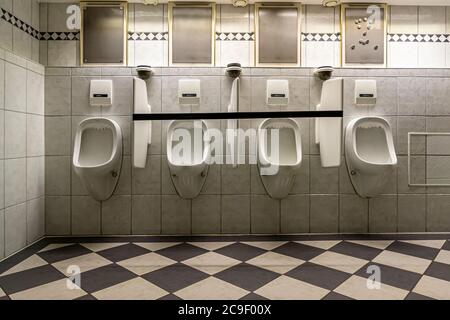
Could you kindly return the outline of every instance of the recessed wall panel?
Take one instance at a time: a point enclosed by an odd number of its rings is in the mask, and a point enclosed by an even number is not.
[[[262,64],[299,65],[299,43],[300,39],[299,30],[299,10],[297,6],[290,7],[258,6],[256,10],[257,18],[257,41],[256,45],[257,53],[257,65]]]
[[[171,62],[174,64],[197,64],[212,65],[214,62],[213,56],[214,52],[213,33],[214,23],[214,9],[212,5],[204,6],[175,6],[172,7],[171,34]]]
[[[386,7],[381,5],[349,5],[343,7],[343,62],[344,66],[356,66],[360,65],[367,66],[385,66],[386,62],[386,27],[385,23],[386,15]]]
[[[87,4],[83,6],[83,20],[82,43],[82,64],[124,64],[126,59],[125,41],[126,37],[126,4],[120,4],[102,5],[100,4]]]

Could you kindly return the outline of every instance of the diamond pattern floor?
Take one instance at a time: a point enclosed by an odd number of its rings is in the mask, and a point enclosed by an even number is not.
[[[150,299],[214,299],[231,300],[288,299],[292,300],[315,299],[450,299],[450,239],[404,239],[355,240],[349,239],[328,240],[284,238],[270,240],[254,238],[245,241],[228,237],[224,241],[206,237],[192,241],[147,241],[123,238],[93,239],[87,241],[64,243],[64,239],[45,239],[41,246],[31,248],[0,263],[0,299],[108,299]],[[380,271],[381,279],[379,288],[369,289],[371,271],[375,269]],[[71,270],[80,270],[80,282],[70,282]]]

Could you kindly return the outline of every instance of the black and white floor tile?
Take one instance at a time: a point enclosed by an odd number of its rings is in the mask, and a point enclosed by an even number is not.
[[[210,299],[231,300],[288,299],[292,300],[315,299],[390,299],[394,300],[413,299],[450,299],[450,242],[447,235],[436,235],[432,237],[413,235],[408,237],[359,237],[355,238],[339,236],[322,239],[315,237],[260,237],[144,238],[91,238],[45,239],[22,252],[0,263],[0,299],[7,300],[34,299],[151,299]],[[379,268],[381,279],[380,288],[368,289],[369,270],[375,266]],[[70,283],[71,269],[75,266],[81,272],[79,287]]]

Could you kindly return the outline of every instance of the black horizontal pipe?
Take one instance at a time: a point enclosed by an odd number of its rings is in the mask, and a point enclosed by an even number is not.
[[[133,114],[133,121],[163,120],[202,120],[225,119],[254,119],[277,118],[343,118],[343,111],[277,111],[273,112],[228,112],[206,113],[162,113],[140,114]]]

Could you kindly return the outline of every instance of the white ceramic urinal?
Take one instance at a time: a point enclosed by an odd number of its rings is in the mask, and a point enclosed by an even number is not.
[[[145,168],[146,164],[148,147],[151,142],[152,126],[151,121],[134,121],[133,144],[133,166],[137,168]],[[151,113],[151,107],[148,103],[147,90],[147,86],[145,81],[138,78],[134,78],[134,113],[138,114],[142,114]]]
[[[88,118],[80,123],[77,130],[74,143],[73,164],[75,172],[80,178],[83,185],[93,198],[99,201],[107,200],[113,193],[118,181],[121,169],[122,161],[122,135],[120,126],[115,121],[105,118]]]
[[[315,123],[315,140],[316,144],[319,144],[321,163],[322,167],[339,167],[341,163],[342,125],[342,118],[316,118]],[[343,78],[336,78],[324,82],[322,87],[321,102],[317,107],[317,111],[324,111],[343,110]]]
[[[171,122],[168,128],[167,137],[167,158],[172,181],[179,196],[186,199],[191,199],[198,196],[206,180],[209,168],[210,148],[210,142],[208,139],[206,122],[202,120],[177,120]]]
[[[348,171],[355,190],[360,196],[365,198],[377,196],[382,192],[389,180],[397,163],[397,158],[394,146],[392,131],[390,125],[384,118],[376,117],[363,117],[352,120],[348,125],[345,134],[345,152]]]
[[[301,164],[302,160],[302,146],[300,128],[296,121],[292,119],[267,119],[261,123],[258,129],[258,162],[259,170],[263,184],[269,196],[275,199],[281,199],[287,197],[292,187]]]

